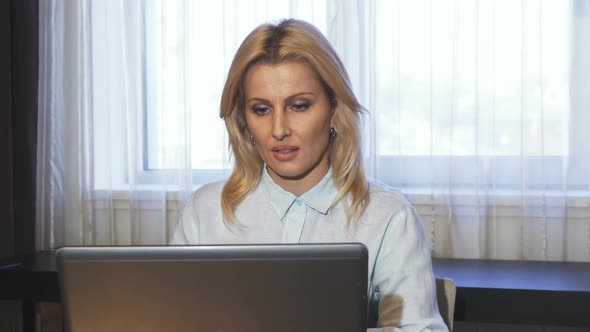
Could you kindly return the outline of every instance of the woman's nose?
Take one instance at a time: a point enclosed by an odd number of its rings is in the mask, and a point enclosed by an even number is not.
[[[272,125],[272,136],[276,139],[280,141],[289,135],[291,131],[290,132],[288,117],[283,111],[273,112]]]

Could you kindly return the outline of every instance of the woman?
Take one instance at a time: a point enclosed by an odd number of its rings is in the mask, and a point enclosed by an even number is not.
[[[397,327],[414,331],[433,330],[447,331],[438,312],[429,247],[414,208],[400,194],[368,184],[363,169],[360,147],[359,126],[362,108],[353,94],[345,68],[325,37],[313,25],[297,20],[285,20],[276,25],[264,24],[255,29],[244,41],[238,50],[231,65],[221,99],[221,116],[225,121],[235,159],[233,172],[227,181],[204,186],[195,192],[185,206],[171,242],[177,244],[361,242],[369,249],[370,292],[373,299],[378,299],[378,326],[389,332]]]

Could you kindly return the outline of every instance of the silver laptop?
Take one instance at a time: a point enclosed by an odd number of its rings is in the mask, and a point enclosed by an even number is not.
[[[341,244],[194,246],[120,247],[67,247],[57,250],[57,262],[67,330],[72,332],[187,331],[225,332],[306,331],[365,331],[367,314],[367,248],[361,244]]]

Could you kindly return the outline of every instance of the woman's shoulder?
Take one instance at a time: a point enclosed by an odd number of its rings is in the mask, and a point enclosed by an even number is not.
[[[369,188],[369,204],[366,211],[364,222],[371,224],[388,224],[392,221],[401,221],[397,224],[415,224],[420,227],[419,223],[420,219],[415,207],[410,202],[404,193],[399,190],[380,183],[370,183]]]
[[[194,191],[188,200],[186,204],[197,205],[207,205],[213,202],[220,202],[221,193],[226,182],[225,179],[221,181],[211,182],[200,187]]]
[[[399,190],[379,182],[371,181],[369,184],[369,204],[383,208],[393,209],[396,210],[402,208],[413,208],[412,205],[404,194]]]
[[[183,219],[190,220],[198,219],[198,216],[206,215],[207,216],[216,215],[220,210],[221,194],[225,181],[217,181],[219,182],[214,182],[203,185],[197,189],[183,202],[182,207],[179,211]]]

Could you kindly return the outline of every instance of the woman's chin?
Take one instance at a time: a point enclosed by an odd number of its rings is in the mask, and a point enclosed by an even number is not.
[[[273,165],[267,165],[267,169],[270,174],[283,180],[288,181],[294,181],[301,180],[307,178],[310,174],[319,172],[318,166],[309,168],[297,167],[285,167],[282,165],[280,165],[284,167],[273,167]],[[328,168],[326,167],[325,171],[322,173],[320,178],[324,176]]]
[[[294,169],[282,168],[275,168],[269,167],[268,169],[269,173],[274,174],[275,176],[280,178],[284,180],[299,180],[305,178],[305,177],[309,172]]]

